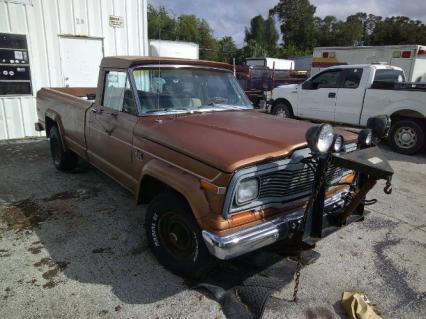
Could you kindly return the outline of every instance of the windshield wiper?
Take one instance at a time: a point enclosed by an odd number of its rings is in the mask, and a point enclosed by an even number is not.
[[[174,112],[188,112],[192,111],[185,108],[158,108],[160,109],[148,110],[144,112],[146,114],[162,112],[167,112],[165,113]]]
[[[246,108],[238,106],[233,105],[223,104],[217,104],[215,103],[211,102],[207,104],[199,107],[198,109],[202,109],[209,108],[209,107],[212,109],[217,108],[223,110],[241,110]]]

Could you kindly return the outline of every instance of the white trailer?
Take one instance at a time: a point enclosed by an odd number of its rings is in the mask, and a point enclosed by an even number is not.
[[[271,70],[275,68],[275,70],[293,70],[294,68],[294,61],[292,60],[283,59],[271,58],[247,58],[246,61],[246,65],[251,66],[265,66],[271,69]]]
[[[421,82],[426,72],[426,46],[418,45],[392,45],[388,46],[365,46],[343,47],[314,47],[311,71],[311,76],[323,69],[332,66],[343,65],[384,63],[402,68],[406,76],[407,81],[412,82]]]
[[[156,56],[172,58],[199,59],[199,45],[195,43],[189,42],[177,41],[159,40],[155,40],[151,39],[149,42],[149,46],[150,56]]]

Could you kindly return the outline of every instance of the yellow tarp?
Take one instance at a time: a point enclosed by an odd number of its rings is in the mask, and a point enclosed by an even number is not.
[[[344,292],[343,294],[341,303],[344,309],[351,319],[381,319],[381,317],[375,313],[373,308],[364,294],[359,293],[355,292]]]

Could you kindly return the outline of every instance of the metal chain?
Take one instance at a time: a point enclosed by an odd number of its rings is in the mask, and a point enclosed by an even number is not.
[[[293,302],[297,302],[297,296],[300,282],[300,278],[302,266],[302,257],[303,235],[308,214],[320,191],[320,190],[324,183],[326,178],[326,173],[331,162],[331,156],[328,156],[327,161],[325,164],[321,173],[321,178],[319,182],[320,183],[316,183],[316,187],[313,191],[312,195],[306,206],[303,217],[301,230],[302,238],[300,238],[300,244],[297,263],[296,267],[295,276],[295,283],[293,291]]]

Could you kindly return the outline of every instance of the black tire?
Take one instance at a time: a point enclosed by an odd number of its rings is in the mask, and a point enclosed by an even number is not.
[[[73,170],[76,166],[78,162],[78,156],[73,152],[68,150],[64,150],[64,149],[58,128],[55,126],[53,126],[50,131],[49,137],[50,139],[50,145],[51,153],[54,165],[58,170],[63,171],[69,171]]]
[[[279,102],[273,107],[272,112],[272,114],[280,117],[287,118],[293,118],[294,116],[291,106],[287,103],[283,102]]]
[[[392,125],[391,129],[389,134],[388,141],[393,150],[399,153],[408,155],[412,155],[418,153],[422,148],[424,143],[425,133],[420,124],[420,123],[414,120],[406,119],[408,120],[401,120]]]
[[[214,266],[215,260],[206,247],[199,227],[193,216],[191,209],[183,199],[177,194],[171,192],[167,192],[159,195],[152,200],[148,207],[145,219],[145,226],[148,242],[152,252],[160,263],[165,267],[174,273],[185,277],[196,278],[202,277],[205,274]]]

